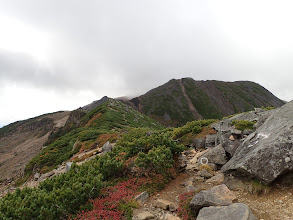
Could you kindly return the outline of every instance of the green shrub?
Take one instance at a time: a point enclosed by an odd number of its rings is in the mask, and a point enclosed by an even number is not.
[[[155,147],[147,153],[143,153],[143,152],[138,153],[138,156],[135,161],[135,164],[142,168],[144,168],[147,172],[151,173],[166,174],[166,170],[172,168],[174,163],[172,154],[170,148],[166,148],[166,146],[157,146],[159,147]]]
[[[248,129],[252,130],[254,129],[253,126],[256,122],[255,121],[239,120],[233,120],[232,123],[232,125],[235,125],[235,128],[239,130],[240,130],[244,131],[242,130]]]
[[[173,131],[173,138],[175,139],[179,138],[188,133],[192,132],[193,134],[197,134],[201,132],[203,128],[203,127],[207,126],[213,123],[218,120],[212,119],[208,119],[206,120],[198,120],[190,122],[187,122],[183,127],[175,128]]]

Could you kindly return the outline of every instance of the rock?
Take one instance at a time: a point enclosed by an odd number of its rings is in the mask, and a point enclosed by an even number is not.
[[[222,184],[224,181],[224,174],[222,173],[220,173],[216,175],[207,180],[206,179],[206,183],[209,183],[217,185]]]
[[[187,164],[185,169],[188,170],[193,171],[191,170],[196,170],[197,166],[196,164],[191,164],[189,163]]]
[[[249,135],[253,133],[254,131],[250,129],[245,129],[243,132],[244,135]]]
[[[203,137],[199,138],[196,138],[192,140],[192,143],[195,149],[198,149],[205,148],[205,138],[201,138]]]
[[[198,160],[197,156],[195,156],[188,162],[191,164],[196,164],[197,162],[197,158]]]
[[[97,148],[97,153],[102,153],[103,152],[103,148]]]
[[[187,165],[187,161],[188,159],[184,154],[180,154],[178,158],[178,164],[180,171],[184,170]]]
[[[199,213],[196,219],[199,220],[257,220],[257,219],[253,214],[249,207],[244,204],[240,203],[234,203],[234,204],[227,206],[222,206],[218,207],[214,206],[202,208],[199,212]]]
[[[40,173],[35,173],[34,176],[34,180],[38,180],[40,177]]]
[[[234,141],[235,139],[233,135],[232,134],[229,138],[229,140]]]
[[[234,141],[228,140],[224,141],[222,147],[223,145],[224,150],[232,157],[235,153],[237,149],[241,144],[241,140],[237,139],[234,139]]]
[[[205,145],[206,149],[208,147],[215,147],[215,144],[217,136],[216,134],[211,134],[213,135],[208,135],[206,136]]]
[[[204,182],[205,181],[204,177],[199,176],[195,176],[194,178],[194,182],[199,181],[200,182]]]
[[[147,211],[143,211],[137,214],[137,215],[133,217],[133,220],[145,220],[154,219],[155,217],[153,214]]]
[[[201,177],[207,178],[211,178],[213,175],[206,170],[204,169],[199,172],[199,173]]]
[[[175,205],[171,202],[167,200],[162,199],[158,199],[154,201],[154,206],[161,209],[166,210],[170,210],[171,212],[170,208],[171,206],[171,209],[175,207]]]
[[[226,185],[222,184],[223,185],[216,186],[208,190],[203,190],[196,194],[192,199],[190,203],[190,208],[193,214],[196,215],[201,208],[211,206],[224,206],[232,204],[236,199],[236,196],[228,189]]]
[[[196,191],[196,188],[194,186],[190,185],[189,185],[185,187],[185,191],[187,192],[191,192]]]
[[[103,152],[108,152],[112,151],[113,147],[112,143],[111,145],[109,141],[107,141],[103,146],[102,148]]]
[[[66,162],[66,171],[64,172],[68,172],[70,170],[73,163],[74,162]]]
[[[166,220],[180,220],[180,218],[171,214],[167,213],[167,215],[166,213],[163,219]]]
[[[229,130],[231,131],[231,133],[234,137],[237,136],[241,136],[242,135],[242,131],[240,130],[234,129]]]
[[[145,203],[149,196],[149,194],[145,191],[141,193],[135,197],[135,200],[142,204]]]
[[[216,164],[210,163],[208,163],[208,164],[214,172],[215,171],[218,169]]]
[[[236,174],[241,171],[242,176],[247,176],[247,178],[255,177],[268,185],[270,183],[283,174],[292,172],[293,168],[293,156],[289,154],[292,150],[293,140],[293,100],[273,112],[263,125],[257,129],[254,133],[250,134],[236,151],[232,158],[221,168],[225,172],[231,172]]]
[[[225,165],[223,164],[227,163],[226,154],[224,149],[220,143],[219,145],[214,148],[210,149],[209,151],[204,154],[203,153],[203,158],[204,157],[208,158],[209,162],[220,165]]]

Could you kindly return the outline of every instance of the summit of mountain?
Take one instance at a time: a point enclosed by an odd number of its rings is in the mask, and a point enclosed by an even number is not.
[[[237,113],[253,110],[254,108],[267,107],[279,107],[286,103],[285,102],[276,97],[269,91],[262,86],[254,82],[246,81],[242,81],[228,82],[212,80],[202,81],[197,81],[191,78],[184,78],[180,79],[173,79],[162,85],[149,91],[145,94],[130,100],[130,104],[146,115],[166,125],[176,126],[185,124],[188,121],[199,119],[203,119],[220,118]]]

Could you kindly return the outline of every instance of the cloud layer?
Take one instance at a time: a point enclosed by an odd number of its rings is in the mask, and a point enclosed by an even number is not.
[[[0,41],[4,42],[0,48],[0,101],[6,107],[1,109],[0,124],[6,123],[54,110],[75,108],[106,95],[114,97],[127,95],[136,96],[173,78],[190,77],[200,80],[214,79],[227,81],[242,80],[256,81],[279,97],[288,101],[293,98],[293,89],[291,85],[293,66],[290,59],[293,51],[293,32],[290,27],[293,16],[290,10],[292,5],[291,1],[214,1],[176,1],[164,0],[160,1],[110,0],[105,1],[91,0],[84,1],[72,0],[59,1],[55,0],[42,1],[34,0],[20,1],[12,0],[10,1],[0,1],[0,14],[5,15],[6,23],[2,22],[2,30],[8,34],[11,27],[17,30]],[[25,100],[31,105],[25,107],[28,113],[21,115],[10,106],[12,101]],[[35,104],[30,92],[37,96],[39,101]],[[16,43],[21,46],[13,48]],[[12,45],[11,48],[4,45]]]

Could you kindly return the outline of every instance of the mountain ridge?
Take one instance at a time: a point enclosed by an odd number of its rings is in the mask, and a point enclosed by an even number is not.
[[[162,85],[149,91],[143,95],[132,99],[129,101],[134,107],[150,117],[161,122],[162,124],[174,126],[182,125],[188,121],[205,118],[217,118],[219,119],[225,116],[232,115],[236,113],[253,110],[256,107],[270,107],[281,107],[285,102],[276,97],[269,91],[262,86],[254,82],[248,81],[243,81],[227,82],[214,80],[198,81],[191,78],[183,78],[181,79],[173,79]]]

